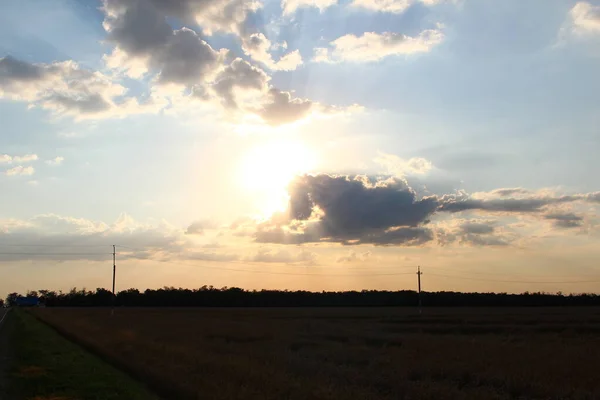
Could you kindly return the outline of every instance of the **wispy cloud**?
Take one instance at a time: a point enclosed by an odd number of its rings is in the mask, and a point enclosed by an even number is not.
[[[359,36],[352,34],[345,35],[335,40],[330,43],[331,49],[317,48],[313,60],[317,62],[375,62],[390,56],[405,55],[428,52],[435,46],[442,42],[444,35],[439,29],[429,29],[421,32],[418,36],[412,37],[400,33],[390,32],[379,33],[373,32],[366,32]]]
[[[35,171],[33,167],[29,166],[26,167],[19,165],[5,171],[5,175],[10,176],[28,176],[33,175]]]
[[[7,154],[3,154],[1,155],[0,156],[0,163],[5,163],[9,164],[14,163],[23,163],[32,162],[38,160],[38,156],[35,154],[28,154],[21,156],[11,156]]]
[[[46,161],[46,164],[53,166],[57,166],[62,164],[64,160],[64,157],[60,156],[58,156],[54,158]]]

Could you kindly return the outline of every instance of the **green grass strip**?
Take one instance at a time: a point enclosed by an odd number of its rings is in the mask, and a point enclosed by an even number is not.
[[[156,396],[150,393],[143,385],[61,336],[55,331],[42,323],[26,312],[16,310],[11,314],[12,334],[11,343],[14,347],[14,361],[11,369],[9,386],[12,398],[16,400],[122,400],[157,400]]]

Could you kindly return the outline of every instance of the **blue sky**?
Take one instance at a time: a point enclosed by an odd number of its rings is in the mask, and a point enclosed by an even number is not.
[[[431,290],[532,290],[593,291],[600,274],[592,262],[598,256],[600,112],[600,4],[596,1],[355,0],[351,1],[303,0],[288,2],[111,0],[94,2],[67,0],[51,2],[27,0],[0,5],[0,254],[0,264],[12,271],[0,290],[106,286],[106,254],[96,255],[93,246],[124,245],[122,287],[191,286],[200,285],[321,289],[410,288],[413,280],[400,275],[394,283],[377,275],[419,265],[454,276],[454,281],[431,278]],[[466,280],[468,273],[497,274],[505,280],[550,282],[534,285]],[[346,274],[358,267],[360,276],[319,279],[301,274]],[[281,270],[298,279],[282,279]],[[574,284],[564,277],[591,282]],[[308,212],[299,211],[306,200]]]

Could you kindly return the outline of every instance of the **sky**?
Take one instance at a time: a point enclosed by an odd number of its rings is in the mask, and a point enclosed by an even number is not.
[[[598,292],[600,281],[600,158],[600,2],[556,0],[211,0],[20,0],[0,4],[0,297],[11,291],[111,287],[113,244],[116,248],[117,289],[203,286],[307,290],[416,289],[416,266],[422,267],[423,290],[494,291]]]

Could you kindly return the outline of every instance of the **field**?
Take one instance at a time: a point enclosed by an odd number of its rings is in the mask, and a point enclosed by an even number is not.
[[[247,399],[469,399],[589,399],[600,398],[600,308],[426,309],[421,317],[414,309],[391,308],[287,309],[243,309],[143,308],[117,309],[112,317],[109,309],[100,308],[58,309],[46,308],[33,311],[38,317],[136,377],[147,382],[164,398]]]
[[[80,347],[60,336],[50,328],[24,312],[17,310],[7,319],[4,333],[10,338],[10,368],[7,372],[8,387],[0,387],[0,399],[55,400],[93,399],[98,400],[150,400],[157,399],[145,387],[114,367],[88,353]]]

